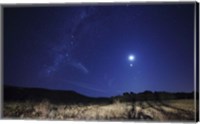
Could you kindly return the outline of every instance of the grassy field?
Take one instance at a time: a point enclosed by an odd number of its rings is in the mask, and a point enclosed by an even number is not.
[[[140,120],[145,121],[143,120],[156,121],[191,121],[195,119],[194,117],[195,115],[194,100],[179,100],[157,101],[139,101],[131,103],[132,102],[122,102],[116,101],[111,104],[73,104],[69,105],[61,104],[54,104],[44,99],[42,102],[32,102],[28,101],[24,102],[4,102],[3,112],[4,118],[10,118],[33,119],[49,119],[64,120],[62,119],[69,120]]]

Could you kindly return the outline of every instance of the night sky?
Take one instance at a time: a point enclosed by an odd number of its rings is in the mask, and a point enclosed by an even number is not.
[[[72,5],[33,7],[4,7],[4,29],[3,39],[4,51],[4,84],[8,85],[26,87],[34,87],[63,90],[72,90],[85,95],[97,97],[102,96],[112,96],[121,94],[124,92],[142,92],[146,90],[155,91],[182,92],[188,92],[193,91],[194,87],[194,4],[148,4],[150,5],[140,4],[130,5],[124,4],[118,5]]]

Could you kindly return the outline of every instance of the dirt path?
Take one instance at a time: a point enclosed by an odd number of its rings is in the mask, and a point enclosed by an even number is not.
[[[129,112],[129,119],[142,120],[150,120],[165,121],[174,120],[172,121],[189,120],[193,120],[194,118],[194,113],[190,111],[188,111],[172,106],[169,105],[164,103],[165,102],[157,101],[137,101],[132,104],[132,108]]]
[[[158,116],[164,115],[163,116],[165,117],[162,119],[167,120],[193,120],[194,118],[194,117],[191,112],[178,109],[174,107],[170,106],[167,105],[162,103],[163,102],[147,102],[152,108],[160,112],[162,114]]]

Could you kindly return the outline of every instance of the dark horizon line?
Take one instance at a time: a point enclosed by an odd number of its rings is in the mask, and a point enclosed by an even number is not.
[[[65,92],[69,91],[67,92],[73,92],[78,94],[81,95],[92,98],[109,98],[117,96],[121,96],[122,95],[125,93],[132,93],[138,95],[136,94],[141,94],[146,92],[159,93],[167,93],[171,94],[184,93],[188,94],[192,93],[196,93],[193,91],[189,91],[191,92],[185,91],[186,92],[181,91],[181,93],[179,90],[179,92],[163,91],[157,91],[145,90],[141,92],[135,93],[137,92],[130,91],[126,91],[121,93],[121,94],[109,96],[89,96],[82,93],[78,92],[74,90],[69,90],[53,89],[49,88],[35,87],[30,87],[18,86],[3,84],[3,88],[8,87],[16,88],[31,89],[45,90],[52,91]],[[195,92],[198,93],[198,91]]]

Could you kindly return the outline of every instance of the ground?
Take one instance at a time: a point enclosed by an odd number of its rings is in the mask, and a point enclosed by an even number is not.
[[[125,102],[120,102],[116,100],[112,103],[108,104],[109,103],[101,104],[80,104],[82,103],[76,104],[55,104],[51,103],[47,100],[43,100],[42,102],[32,102],[28,101],[24,102],[4,102],[3,112],[4,118],[10,118],[33,119],[40,119],[71,120],[128,120],[126,121],[132,120],[141,121],[139,120],[158,121],[194,121],[195,115],[194,100],[190,99],[183,99],[181,100],[176,100],[154,101],[147,101]]]

